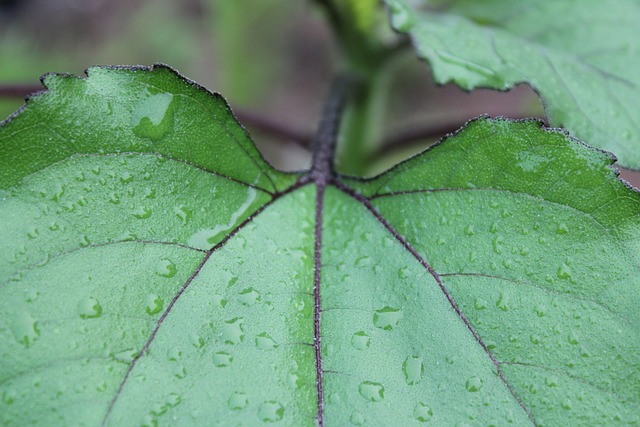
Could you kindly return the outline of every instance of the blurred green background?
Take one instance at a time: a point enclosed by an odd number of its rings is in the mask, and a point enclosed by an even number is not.
[[[343,68],[345,62],[322,10],[310,0],[0,0],[0,85],[37,85],[39,77],[47,71],[80,74],[88,67],[94,65],[149,65],[159,62],[169,64],[187,77],[214,91],[222,93],[234,110],[305,136],[313,134],[322,106],[324,97],[335,74]],[[402,159],[421,150],[449,131],[456,130],[468,120],[484,113],[516,118],[543,115],[541,103],[533,91],[525,84],[505,93],[487,90],[466,93],[450,85],[440,87],[432,84],[427,64],[418,61],[408,48],[399,64],[385,108],[386,112],[382,128],[390,145],[369,168],[369,175],[380,172]],[[245,121],[240,118],[267,159],[277,167],[288,170],[304,169],[310,162],[310,151],[294,141],[265,131],[252,120]],[[0,117],[4,118],[23,104],[23,99],[0,97]],[[393,145],[394,136],[417,131],[431,135],[418,141]]]

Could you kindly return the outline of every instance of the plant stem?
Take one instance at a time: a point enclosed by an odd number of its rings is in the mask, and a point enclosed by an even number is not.
[[[335,174],[334,162],[336,143],[344,106],[352,79],[344,75],[340,75],[336,79],[333,84],[322,114],[317,133],[314,139],[312,166],[310,173],[310,178],[320,187],[325,187]]]

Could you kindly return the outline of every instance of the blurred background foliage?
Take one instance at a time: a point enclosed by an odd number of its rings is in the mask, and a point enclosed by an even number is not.
[[[342,51],[364,51],[368,47],[356,44],[343,49],[338,46],[340,35],[335,36],[319,0],[0,0],[0,85],[37,85],[39,76],[47,72],[80,74],[91,65],[150,65],[158,62],[170,65],[189,78],[212,90],[223,94],[238,115],[267,159],[276,166],[288,170],[306,168],[310,160],[310,151],[300,143],[256,125],[265,122],[288,130],[304,139],[313,134],[327,90],[334,76],[349,63]],[[500,115],[517,118],[543,115],[541,103],[533,91],[524,84],[507,93],[483,90],[466,93],[452,85],[437,86],[432,83],[427,65],[417,60],[408,47],[395,62],[389,93],[384,102],[384,119],[377,125],[384,135],[385,144],[367,169],[368,176],[380,172],[400,160],[418,152],[444,135],[459,128],[468,120],[481,114]],[[388,30],[383,7],[375,0],[341,0],[335,3],[354,21],[354,31],[377,31],[380,39],[399,38]],[[23,104],[22,97],[1,97],[0,115],[3,119]]]

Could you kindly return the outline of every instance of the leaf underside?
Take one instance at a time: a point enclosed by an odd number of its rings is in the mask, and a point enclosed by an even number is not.
[[[50,74],[42,80],[49,90],[31,97],[26,108],[0,126],[0,424],[5,425],[229,425],[274,422],[289,425],[346,425],[417,425],[429,421],[441,426],[465,423],[484,425],[631,424],[640,422],[640,316],[639,311],[640,196],[616,178],[611,157],[532,121],[478,119],[441,144],[369,181],[337,176],[324,188],[306,174],[283,174],[266,164],[221,97],[207,92],[163,65],[152,68],[91,68],[86,79]],[[319,293],[314,293],[315,265],[319,268]],[[313,326],[317,315],[321,333]]]
[[[634,0],[607,2],[596,0],[521,1],[505,0],[476,1],[472,0],[446,1],[446,6],[427,13],[409,5],[408,0],[385,0],[390,8],[394,28],[411,36],[418,55],[429,62],[435,79],[439,83],[453,82],[467,90],[480,87],[507,90],[520,83],[526,83],[533,87],[542,98],[551,125],[567,128],[574,135],[594,146],[614,152],[622,166],[636,169],[640,168],[640,82],[640,53],[637,42],[640,38],[640,3]]]

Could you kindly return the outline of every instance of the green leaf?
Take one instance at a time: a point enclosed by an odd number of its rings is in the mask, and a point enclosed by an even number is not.
[[[327,182],[313,174],[284,175],[265,163],[221,97],[201,89],[164,66],[151,68],[91,68],[87,79],[49,74],[43,81],[49,90],[31,98],[24,110],[0,126],[0,358],[0,422],[4,425],[222,425],[272,423],[291,425],[409,425],[429,421],[441,426],[463,423],[490,425],[631,424],[640,422],[640,316],[639,312],[640,196],[616,178],[609,156],[532,122],[479,119],[440,145],[370,181],[336,176]]]
[[[623,166],[640,169],[640,103],[640,79],[637,72],[640,67],[640,55],[637,42],[640,38],[640,4],[633,0],[606,2],[597,0],[527,1],[491,0],[487,1],[459,0],[447,2],[445,8],[423,12],[405,0],[387,0],[391,13],[393,26],[399,31],[410,34],[419,56],[429,62],[435,79],[439,83],[454,82],[467,91],[481,86],[505,91],[522,82],[532,86],[542,98],[551,125],[565,127],[573,134],[593,145],[614,152]]]

